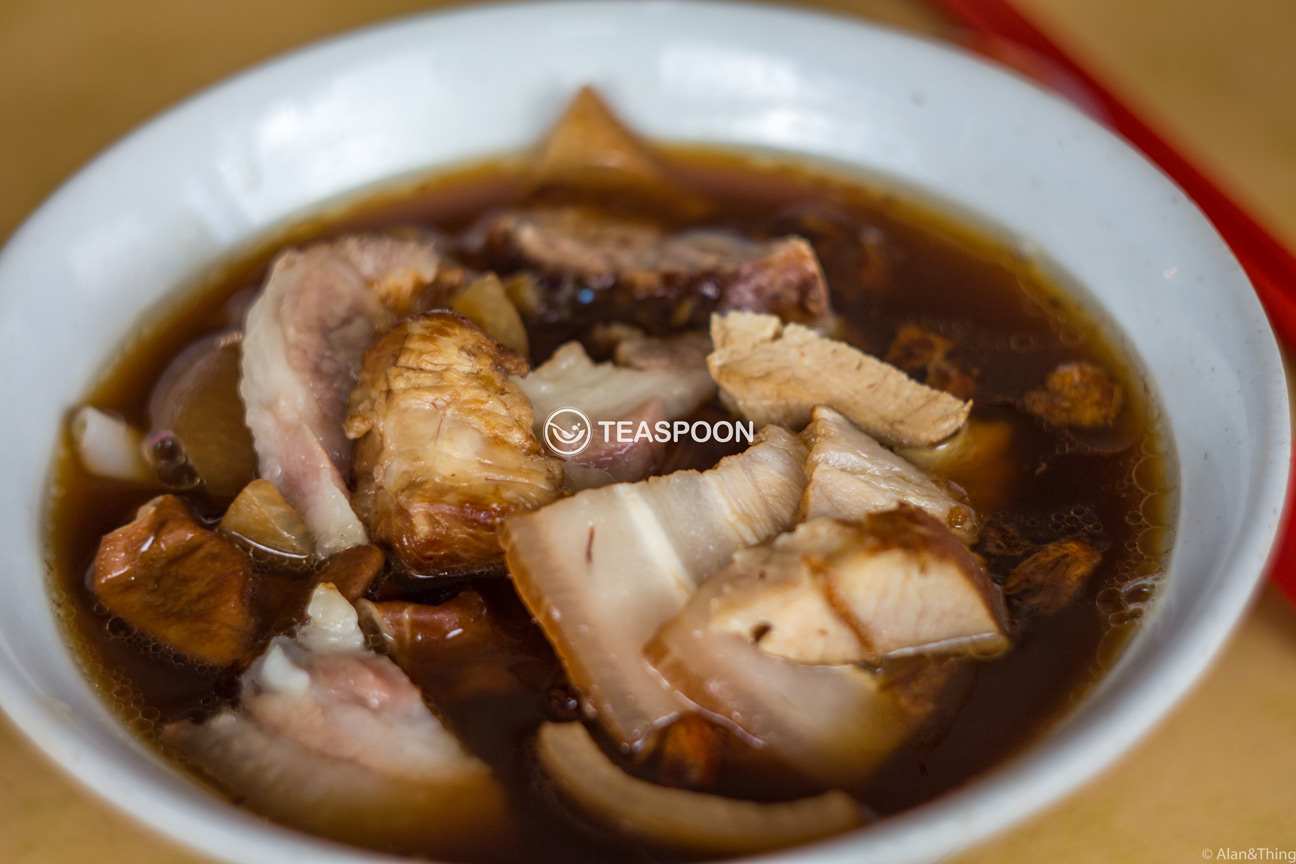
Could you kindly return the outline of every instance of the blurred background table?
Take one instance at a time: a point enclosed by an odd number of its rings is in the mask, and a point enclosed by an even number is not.
[[[0,238],[7,237],[27,213],[86,159],[148,116],[201,87],[285,49],[364,23],[439,5],[409,0],[277,0],[271,3],[248,0],[0,0]],[[1203,859],[1203,849],[1296,848],[1296,612],[1272,589],[1266,589],[1211,674],[1159,729],[1098,781],[1015,830],[960,857],[960,862],[1185,862]],[[1243,202],[1289,245],[1296,244],[1296,7],[1292,0],[1016,0],[1019,6]],[[200,864],[205,860],[138,826],[55,770],[0,714],[0,861],[9,864]],[[902,26],[929,28],[934,21],[903,0],[818,0],[810,4],[887,19]]]

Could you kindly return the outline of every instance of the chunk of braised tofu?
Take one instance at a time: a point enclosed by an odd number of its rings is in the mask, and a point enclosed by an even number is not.
[[[249,603],[252,574],[248,560],[232,541],[202,526],[178,498],[165,494],[142,506],[135,520],[102,538],[93,567],[92,585],[98,599],[114,614],[156,642],[196,662],[217,665],[231,664],[246,654],[256,635],[256,622]]]
[[[488,261],[502,270],[525,268],[539,272],[551,284],[539,311],[545,320],[563,320],[579,314],[595,318],[632,321],[657,330],[705,326],[712,312],[740,309],[770,312],[786,320],[820,322],[828,319],[831,309],[826,283],[813,248],[802,238],[791,236],[758,242],[720,229],[696,229],[674,234],[651,224],[582,208],[543,208],[496,215],[482,226],[483,251]]]
[[[830,519],[810,520],[766,547],[743,552],[725,572],[719,575],[711,612],[715,628],[745,634],[765,651],[804,664],[833,664],[867,662],[876,666],[891,658],[920,654],[992,655],[1007,649],[1006,618],[1001,594],[972,555],[944,525],[916,508],[904,506],[851,523]]]
[[[742,312],[713,316],[710,330],[714,347],[707,364],[727,406],[758,424],[775,423],[799,430],[809,423],[814,406],[825,405],[835,409],[873,437],[891,445],[933,445],[951,436],[964,425],[972,404],[915,381],[904,372],[845,343],[822,336],[799,324],[783,324],[777,316]]]
[[[1123,390],[1103,369],[1087,361],[1061,364],[1047,376],[1044,387],[1027,393],[1024,399],[1026,410],[1052,424],[1087,427],[1108,426],[1115,422],[1123,402]]]
[[[889,510],[901,504],[908,504],[919,508],[945,524],[964,542],[973,543],[979,530],[976,512],[960,499],[958,488],[938,481],[900,456],[888,450],[830,407],[818,406],[812,412],[812,422],[801,435],[810,448],[806,466],[807,485],[798,517],[803,521],[823,517],[852,521],[868,514]]]
[[[535,509],[560,495],[562,463],[544,453],[533,431],[534,416],[530,402],[510,376],[526,372],[526,362],[455,313],[437,311],[401,321],[367,350],[345,424],[346,434],[357,441],[354,458],[355,506],[374,540],[387,548],[401,567],[423,574],[482,569],[502,562],[495,526],[512,513]]]
[[[1003,583],[1003,591],[1019,605],[1040,614],[1050,614],[1058,611],[1069,603],[1083,587],[1100,563],[1102,555],[1095,546],[1083,537],[1076,536],[1055,541],[1044,546],[1017,565]]]

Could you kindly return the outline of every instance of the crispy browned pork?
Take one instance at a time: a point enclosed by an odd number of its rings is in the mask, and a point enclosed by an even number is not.
[[[570,682],[581,692],[584,705],[618,743],[628,748],[640,745],[679,712],[681,705],[644,661],[643,647],[657,627],[679,610],[699,583],[726,565],[736,550],[762,542],[789,527],[804,487],[802,465],[807,450],[797,437],[778,427],[766,427],[746,451],[726,458],[709,471],[680,471],[643,481],[591,489],[531,513],[512,517],[503,526],[502,539],[517,590],[563,661]]]
[[[705,327],[711,312],[739,309],[770,312],[790,321],[821,322],[830,315],[830,303],[826,284],[814,251],[804,239],[794,236],[759,242],[721,229],[696,229],[672,234],[650,224],[577,207],[513,211],[494,216],[483,225],[483,252],[491,263],[506,270],[530,267],[551,282],[532,314],[550,321],[588,314],[595,318],[632,321],[657,330],[689,326]]]
[[[319,554],[324,556],[367,541],[365,529],[351,507],[346,478],[350,469],[351,445],[341,426],[363,354],[376,335],[419,306],[429,285],[445,275],[442,259],[431,243],[383,236],[348,236],[339,240],[281,253],[275,260],[258,299],[248,311],[242,350],[240,393],[246,408],[246,422],[253,435],[261,477],[274,484],[310,527]]]
[[[391,660],[367,649],[355,609],[330,585],[321,585],[311,596],[304,623],[292,637],[278,636],[242,676],[238,703],[201,723],[182,721],[164,727],[163,740],[257,811],[292,826],[349,842],[377,844],[378,848],[455,856],[478,850],[481,837],[506,836],[505,796],[486,765],[467,752],[429,709],[422,694]]]
[[[226,665],[240,659],[249,648],[256,634],[256,621],[249,604],[252,570],[246,557],[229,538],[202,526],[179,498],[164,494],[141,507],[134,521],[103,537],[93,565],[92,586],[101,603],[132,627],[166,647],[199,663]]]
[[[727,406],[758,424],[777,423],[798,430],[808,423],[815,405],[831,406],[872,437],[891,445],[933,445],[951,436],[963,426],[972,405],[914,380],[900,370],[845,343],[821,336],[803,325],[782,323],[775,315],[735,312],[712,317],[711,332],[714,349],[707,362]]]
[[[533,413],[531,404],[511,376],[527,372],[526,362],[458,314],[438,310],[400,322],[367,349],[345,423],[346,435],[357,441],[354,461],[355,507],[375,541],[387,547],[400,566],[420,574],[483,569],[503,560],[495,526],[512,513],[535,509],[560,495],[562,465],[543,451],[533,431]]]

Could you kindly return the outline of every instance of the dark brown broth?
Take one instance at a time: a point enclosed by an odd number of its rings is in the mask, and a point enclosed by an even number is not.
[[[1140,607],[1122,608],[1120,591],[1160,572],[1169,531],[1155,527],[1172,525],[1168,448],[1136,370],[1088,315],[1038,266],[999,240],[899,196],[782,163],[706,150],[670,150],[678,176],[718,205],[708,221],[758,236],[802,231],[816,244],[850,339],[871,352],[883,354],[899,326],[913,322],[955,339],[957,363],[979,374],[974,418],[1011,422],[1015,435],[1007,503],[988,515],[1040,543],[1084,530],[1105,548],[1102,565],[1080,597],[1056,615],[1023,622],[1013,651],[1001,660],[979,664],[967,700],[943,734],[898,753],[871,781],[866,800],[883,814],[916,805],[959,785],[1036,739],[1094,679],[1116,653]],[[135,508],[154,494],[86,476],[65,445],[55,467],[48,542],[54,591],[70,636],[90,677],[131,724],[153,742],[160,722],[209,713],[233,694],[232,679],[176,661],[105,616],[85,584],[100,536],[129,520]],[[518,163],[498,162],[463,170],[335,212],[282,233],[194,292],[116,357],[86,401],[143,425],[148,394],[169,359],[198,337],[234,326],[273,253],[282,246],[360,229],[413,225],[457,233],[488,209],[527,202]],[[508,622],[518,652],[499,661],[523,684],[509,693],[442,705],[449,722],[510,786],[523,839],[515,858],[547,861],[660,859],[628,841],[582,827],[536,782],[528,740],[538,722],[555,716],[549,686],[560,673],[542,638],[505,582],[484,586],[488,601]],[[1115,374],[1130,397],[1116,429],[1100,434],[1075,435],[1043,426],[1014,407],[1058,362],[1091,359]],[[759,798],[785,797],[795,788],[772,776],[745,780],[742,791]],[[723,454],[714,451],[673,453],[674,466],[709,464]],[[431,673],[414,678],[434,699],[442,683]],[[1002,579],[1011,561],[991,562],[992,574]],[[567,335],[550,333],[538,342],[551,346]]]

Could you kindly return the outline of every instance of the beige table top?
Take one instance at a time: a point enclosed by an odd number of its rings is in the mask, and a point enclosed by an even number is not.
[[[0,237],[6,236],[63,178],[104,145],[164,106],[233,71],[292,46],[359,24],[433,5],[405,0],[283,0],[279,2],[172,0],[0,0]],[[1185,862],[1203,859],[1203,849],[1296,848],[1296,612],[1268,588],[1211,674],[1158,730],[1100,780],[1014,831],[961,857],[962,862]],[[1018,0],[1019,4],[1091,64],[1291,243],[1296,244],[1296,86],[1296,4],[1291,0]],[[0,862],[23,864],[95,861],[100,864],[196,864],[204,860],[126,819],[58,772],[0,716]],[[837,9],[872,9],[911,18],[894,0],[818,0]]]

